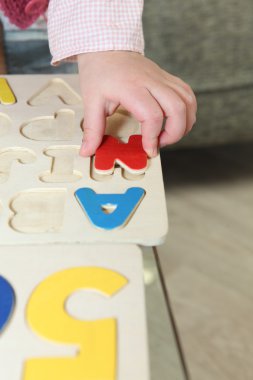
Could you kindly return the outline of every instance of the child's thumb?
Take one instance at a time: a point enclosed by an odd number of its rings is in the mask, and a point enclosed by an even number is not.
[[[89,105],[88,107],[84,107],[85,113],[83,124],[83,139],[80,151],[80,154],[85,157],[91,156],[94,154],[101,143],[105,130],[106,120],[104,108],[99,105],[93,106]]]

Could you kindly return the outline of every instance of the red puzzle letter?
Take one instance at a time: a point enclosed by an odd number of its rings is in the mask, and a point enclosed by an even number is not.
[[[134,174],[141,174],[145,172],[147,167],[147,155],[143,149],[142,144],[142,135],[134,135],[130,136],[128,143],[124,143],[113,137],[108,135],[105,135],[101,144],[99,148],[97,149],[95,157],[95,172],[102,174],[112,174],[116,163],[126,170]]]

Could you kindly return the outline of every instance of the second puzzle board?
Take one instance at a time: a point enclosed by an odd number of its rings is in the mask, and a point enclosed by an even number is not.
[[[94,170],[94,159],[80,157],[79,152],[82,136],[81,126],[83,117],[83,111],[77,75],[67,75],[56,78],[51,76],[11,76],[6,78],[17,100],[13,105],[0,104],[0,245],[18,244],[87,243],[101,242],[108,243],[135,243],[145,245],[157,245],[162,243],[167,233],[167,217],[161,166],[159,156],[148,161],[147,167],[142,174],[133,173],[124,165],[115,168],[112,174],[104,175]],[[140,134],[140,128],[137,122],[126,114],[123,109],[108,119],[106,134],[111,135],[126,144],[130,136]],[[87,197],[87,191],[90,197],[88,203],[97,201],[97,213],[94,218],[101,215],[103,219],[113,220],[113,215],[117,216],[117,207],[127,214],[131,202],[133,211],[123,227],[107,230],[95,227],[89,219],[82,200],[83,194]],[[114,202],[116,198],[119,202],[115,207]]]

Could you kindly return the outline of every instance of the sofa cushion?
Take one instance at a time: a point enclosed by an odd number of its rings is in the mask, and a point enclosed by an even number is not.
[[[183,78],[186,82],[190,83],[196,91],[200,90],[214,90],[253,84],[253,0],[247,0],[193,0],[189,1],[169,0],[145,0],[144,13],[144,31],[146,43],[146,54],[168,71]]]

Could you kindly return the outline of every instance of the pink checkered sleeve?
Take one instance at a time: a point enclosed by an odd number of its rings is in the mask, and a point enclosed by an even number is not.
[[[59,61],[66,60],[75,60],[77,55],[82,53],[89,52],[116,50],[125,50],[143,53],[144,47],[144,43],[142,27],[142,22],[143,0],[50,0],[48,12],[48,27],[49,43],[52,56],[52,63],[56,65]]]

